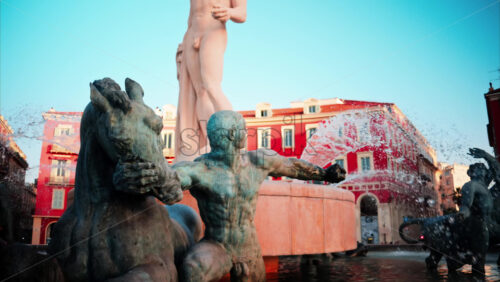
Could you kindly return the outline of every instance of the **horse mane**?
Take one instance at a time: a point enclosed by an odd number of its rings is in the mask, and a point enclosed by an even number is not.
[[[96,154],[96,150],[100,147],[97,140],[97,131],[99,126],[105,126],[97,122],[100,112],[89,102],[83,113],[80,126],[80,149],[77,162],[77,166],[75,180],[75,196],[74,205],[77,212],[81,212],[89,208],[92,202],[96,202],[96,197],[100,192],[96,190],[104,188],[105,187],[97,187],[97,185],[101,180],[91,176],[94,169],[94,163],[93,158],[98,157]]]

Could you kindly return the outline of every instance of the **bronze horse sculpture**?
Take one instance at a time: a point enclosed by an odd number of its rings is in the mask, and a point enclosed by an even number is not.
[[[53,236],[49,246],[50,253],[56,256],[67,281],[178,281],[175,260],[179,261],[183,254],[201,235],[201,222],[197,214],[190,208],[180,205],[175,205],[166,209],[158,200],[166,204],[171,204],[182,199],[182,193],[174,172],[168,166],[163,156],[160,135],[163,126],[161,118],[155,115],[152,109],[144,104],[142,87],[134,81],[127,78],[125,82],[126,91],[122,91],[119,85],[109,78],[91,82],[91,101],[84,111],[81,122],[81,146],[76,171],[74,203],[65,212],[53,229]],[[147,167],[139,163],[132,168],[123,166],[123,162],[148,162]],[[124,183],[122,175],[127,175],[129,179],[137,178],[137,183]],[[143,175],[152,169],[162,172],[150,177]]]

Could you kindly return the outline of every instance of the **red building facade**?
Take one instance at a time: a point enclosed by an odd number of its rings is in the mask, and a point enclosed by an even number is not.
[[[256,110],[242,112],[247,122],[248,136],[248,151],[264,147],[270,148],[282,155],[302,158],[324,167],[337,163],[347,170],[347,180],[339,186],[353,192],[356,198],[357,212],[358,241],[378,243],[394,243],[400,241],[398,230],[404,216],[436,216],[439,199],[436,193],[438,187],[436,154],[426,140],[398,108],[394,104],[336,99],[323,100],[309,99],[303,102],[294,102],[289,109],[272,109],[269,104],[259,104]]]
[[[274,109],[267,103],[259,103],[255,110],[240,111],[246,121],[248,134],[248,151],[264,147],[272,149],[283,156],[300,158],[306,148],[311,148],[312,138],[317,131],[328,127],[328,120],[340,114],[352,111],[351,119],[358,119],[355,112],[366,113],[376,113],[377,119],[369,119],[367,125],[368,135],[381,136],[387,142],[372,144],[368,141],[364,146],[353,147],[343,155],[333,154],[337,150],[317,152],[329,162],[318,164],[324,167],[337,163],[347,169],[348,179],[340,187],[351,191],[356,195],[357,209],[358,241],[368,241],[371,234],[373,243],[388,243],[400,241],[397,231],[403,215],[423,216],[436,214],[436,208],[425,204],[437,200],[435,194],[437,186],[435,180],[436,160],[434,151],[423,137],[394,104],[346,100],[335,98],[322,100],[311,99],[301,102],[292,102],[290,108]],[[44,133],[47,140],[42,148],[39,184],[38,190],[41,195],[37,200],[37,216],[41,219],[40,226],[39,243],[45,243],[50,230],[49,225],[61,215],[64,209],[52,210],[54,189],[64,189],[66,195],[74,183],[74,169],[78,150],[68,150],[64,153],[53,149],[53,137],[58,127],[64,124],[73,128],[72,138],[66,139],[79,144],[78,132],[80,113],[64,113],[48,112],[44,116],[47,121]],[[175,135],[175,107],[168,105],[161,110],[157,109],[157,114],[162,115],[164,126],[161,134],[164,145],[164,155],[169,162],[174,161]],[[57,170],[57,160],[68,160],[67,165],[72,168],[67,181],[62,186],[55,186],[50,180]],[[360,129],[346,123],[341,130],[343,135],[356,138]],[[385,131],[377,130],[377,124],[385,124]],[[279,178],[274,180],[293,181]]]
[[[50,239],[51,227],[63,213],[67,207],[68,196],[68,192],[74,188],[75,172],[80,143],[79,137],[80,123],[82,113],[78,112],[58,112],[51,110],[43,114],[45,121],[38,179],[36,207],[33,222],[33,227],[32,244],[46,244]]]

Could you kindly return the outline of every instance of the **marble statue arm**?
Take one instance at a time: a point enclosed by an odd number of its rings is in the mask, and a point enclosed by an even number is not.
[[[236,23],[242,23],[246,21],[247,4],[247,0],[231,0],[231,10],[232,8],[231,16],[230,20]]]
[[[173,168],[176,174],[177,178],[180,182],[181,190],[185,190],[189,189],[200,182],[200,178],[206,170],[205,164],[198,162],[192,162],[184,161],[174,164],[172,168]]]
[[[231,7],[225,7],[218,5],[214,5],[212,12],[213,17],[218,20],[224,23],[230,20],[236,23],[242,23],[246,21],[246,12],[247,0],[231,0]]]
[[[256,151],[249,152],[250,160],[258,167],[267,171],[268,175],[276,177],[283,176],[304,180],[314,180],[325,181],[333,183],[337,183],[345,179],[345,170],[336,164],[329,167],[326,170],[318,166],[305,161],[294,158],[289,158],[281,156],[274,151],[266,149],[260,149]]]
[[[473,156],[475,158],[481,158],[485,160],[487,162],[493,177],[496,183],[500,183],[500,163],[495,159],[496,158],[483,150],[478,148],[470,148],[469,151],[469,155]]]

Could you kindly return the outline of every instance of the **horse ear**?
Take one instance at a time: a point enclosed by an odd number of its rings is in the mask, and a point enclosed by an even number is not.
[[[133,80],[129,78],[125,78],[125,84],[126,92],[130,99],[143,103],[143,99],[144,93],[143,89],[140,84]]]
[[[107,99],[105,98],[93,84],[94,83],[90,83],[90,87],[91,91],[90,98],[91,102],[95,108],[102,112],[108,112],[111,110],[111,106]]]

